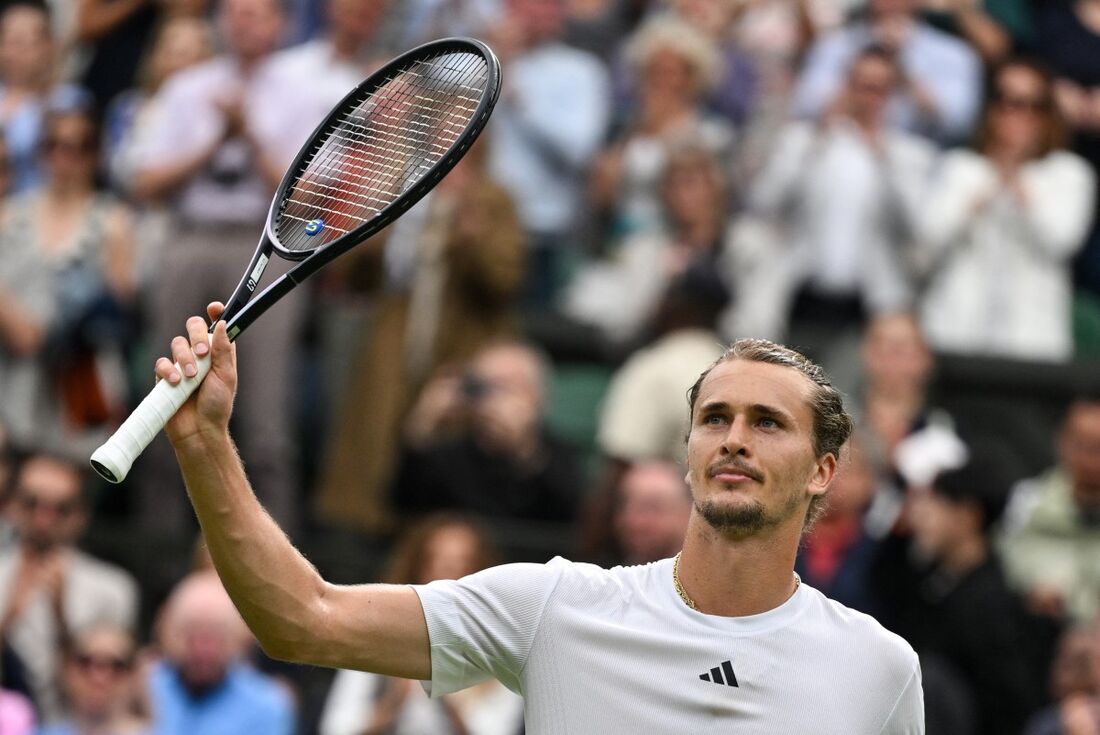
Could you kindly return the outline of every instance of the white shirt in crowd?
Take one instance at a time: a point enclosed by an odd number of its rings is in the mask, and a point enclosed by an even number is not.
[[[524,228],[539,234],[560,235],[572,228],[583,188],[583,175],[602,142],[609,120],[609,79],[601,61],[595,56],[559,43],[546,43],[509,61],[503,79],[502,93],[489,128],[490,148],[489,169],[494,179],[509,190],[517,205]]]
[[[794,271],[791,285],[796,289],[804,284],[822,296],[861,296],[872,312],[908,308],[913,296],[904,250],[912,245],[918,214],[935,158],[935,149],[923,139],[892,128],[882,131],[879,151],[871,147],[852,122],[840,121],[823,130],[813,123],[790,123],[780,134],[773,153],[750,193],[752,210],[784,225],[790,246],[789,259]]]
[[[1023,166],[1019,174],[1022,202],[1003,185],[991,161],[973,151],[959,150],[947,154],[920,222],[922,266],[931,276],[921,307],[922,322],[930,343],[939,350],[1033,360],[1065,361],[1073,355],[1071,259],[1082,246],[1094,214],[1095,176],[1085,160],[1067,151],[1056,151]]]
[[[783,605],[763,613],[744,617],[710,616],[687,608],[674,590],[671,559],[634,567],[606,569],[556,558],[546,565],[514,564],[492,568],[457,581],[439,581],[416,587],[425,612],[431,644],[432,680],[426,685],[433,697],[449,693],[493,677],[525,698],[525,725],[530,735],[575,733],[679,735],[683,733],[735,732],[747,734],[812,733],[819,735],[915,735],[925,732],[919,659],[910,647],[871,618],[840,605],[803,583]]]

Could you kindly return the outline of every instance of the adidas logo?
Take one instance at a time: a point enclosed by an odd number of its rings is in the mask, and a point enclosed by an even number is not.
[[[717,667],[712,668],[709,672],[703,673],[698,676],[701,680],[717,684],[735,687],[739,686],[730,660],[726,660]]]

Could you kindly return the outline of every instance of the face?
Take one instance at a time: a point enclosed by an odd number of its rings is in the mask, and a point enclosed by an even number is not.
[[[913,14],[915,6],[914,0],[869,0],[868,9],[872,17],[879,19],[894,16],[907,16]]]
[[[53,61],[54,49],[49,29],[49,21],[45,14],[32,8],[19,6],[4,13],[0,22],[0,65],[5,79],[17,83],[34,83],[48,75]]]
[[[939,559],[961,539],[969,536],[972,531],[972,515],[959,504],[955,503],[927,488],[917,488],[909,491],[908,501],[909,519],[915,543],[922,552],[933,559]]]
[[[1098,670],[1094,670],[1094,658],[1100,650],[1100,630],[1094,632],[1093,628],[1071,628],[1061,637],[1051,674],[1051,685],[1054,696],[1059,701],[1073,695],[1090,695],[1096,690]]]
[[[133,642],[125,632],[111,628],[99,628],[81,636],[75,643],[73,652],[66,658],[63,670],[63,677],[65,688],[75,712],[82,716],[93,719],[101,719],[125,707],[128,703],[133,682],[134,654]]]
[[[670,464],[649,463],[634,466],[624,476],[619,487],[620,504],[614,518],[616,537],[629,563],[645,563],[673,555],[683,541],[691,511],[691,499],[678,467]]]
[[[219,26],[224,39],[235,55],[246,60],[253,60],[261,58],[277,48],[283,28],[283,20],[279,0],[222,0],[219,16]]]
[[[674,49],[668,48],[659,48],[647,59],[642,70],[642,79],[643,83],[642,94],[648,97],[691,99],[699,89],[699,80],[690,61]]]
[[[209,56],[211,52],[210,34],[204,21],[191,17],[178,17],[168,22],[159,34],[152,52],[151,69],[154,84],[158,84],[171,75],[201,61]]]
[[[676,223],[689,224],[713,217],[716,211],[721,211],[724,206],[722,199],[722,191],[711,163],[692,156],[669,162],[663,182],[663,192],[666,209],[670,218]]]
[[[927,381],[932,367],[932,358],[916,320],[909,315],[894,314],[876,317],[868,327],[862,345],[862,358],[864,370],[869,382],[878,386],[914,390],[922,388]]]
[[[520,436],[537,430],[541,414],[542,395],[541,382],[537,361],[529,352],[519,347],[503,346],[488,349],[476,358],[465,386],[475,432],[490,446],[500,443],[507,444]]]
[[[16,480],[12,501],[12,516],[23,542],[34,551],[40,553],[73,543],[84,528],[85,516],[81,503],[81,481],[77,472],[66,464],[45,458],[36,458],[30,460],[22,467]]]
[[[419,576],[418,583],[425,584],[430,581],[442,579],[457,579],[477,571],[480,544],[472,529],[460,525],[444,526],[433,534],[425,547],[424,565]]]
[[[328,8],[329,24],[335,31],[348,34],[363,42],[369,40],[378,28],[388,9],[389,4],[388,0],[329,0]]]
[[[224,678],[229,666],[241,653],[248,639],[247,629],[215,575],[186,581],[170,600],[163,627],[163,647],[167,658],[174,663],[184,684],[193,692],[202,692],[217,686]]]
[[[511,17],[522,29],[529,43],[537,43],[551,40],[561,35],[565,19],[563,4],[563,0],[510,0],[508,6]]]
[[[704,380],[694,407],[688,442],[688,480],[693,493],[695,512],[712,527],[730,537],[746,537],[768,529],[785,529],[799,535],[811,497],[825,493],[836,469],[836,460],[831,454],[816,458],[813,443],[813,416],[809,402],[813,384],[797,370],[783,366],[736,359],[718,364]]]
[[[47,170],[52,178],[59,179],[69,184],[76,183],[91,185],[96,169],[98,142],[94,127],[90,121],[81,114],[64,114],[55,118],[49,123],[42,142],[42,153]]]
[[[894,66],[877,57],[865,57],[858,60],[851,69],[848,81],[848,88],[852,114],[858,119],[880,119],[884,112],[897,83],[897,72]]]
[[[1078,402],[1071,409],[1065,421],[1059,439],[1059,452],[1062,463],[1072,478],[1076,495],[1079,501],[1100,509],[1100,402]]]
[[[1043,77],[1027,67],[1009,66],[1001,72],[994,82],[994,95],[989,112],[989,120],[991,140],[994,145],[1029,154],[1038,149],[1048,120],[1050,100],[1049,91]]]

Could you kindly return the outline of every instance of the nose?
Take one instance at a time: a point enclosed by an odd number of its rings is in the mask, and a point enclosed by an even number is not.
[[[751,437],[747,418],[738,415],[730,424],[722,445],[722,450],[727,454],[733,456],[749,456],[751,452]]]

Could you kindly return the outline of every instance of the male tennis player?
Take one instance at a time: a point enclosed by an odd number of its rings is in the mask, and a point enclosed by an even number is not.
[[[837,469],[837,456],[852,427],[839,396],[818,368],[797,353],[764,341],[739,341],[692,387],[688,463],[694,506],[681,555],[651,564],[610,570],[556,559],[545,565],[507,564],[458,580],[414,586],[328,584],[295,549],[254,497],[227,431],[236,383],[235,353],[220,322],[210,341],[202,318],[187,321],[188,336],[173,340],[172,357],[186,374],[198,359],[214,359],[208,378],[167,427],[211,554],[224,584],[265,651],[277,658],[425,680],[434,696],[449,693],[494,676],[525,697],[526,727],[531,734],[596,733],[916,734],[924,732],[920,669],[913,649],[868,617],[843,607],[798,580],[792,569],[806,518],[822,500]],[[176,382],[180,372],[162,357],[155,366],[158,377]],[[216,320],[223,307],[212,303],[209,313]]]

